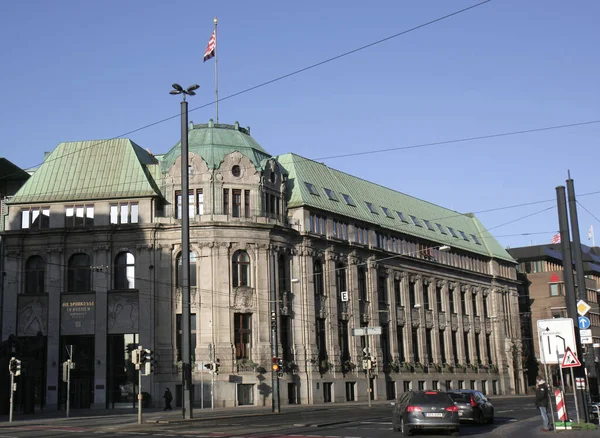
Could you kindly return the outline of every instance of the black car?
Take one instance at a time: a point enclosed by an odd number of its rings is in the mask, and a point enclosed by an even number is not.
[[[394,404],[392,420],[394,430],[401,431],[404,436],[409,436],[412,431],[431,430],[443,430],[450,433],[455,436],[459,436],[459,425],[458,408],[447,393],[438,391],[410,391],[400,395]]]
[[[488,398],[482,393],[476,390],[452,390],[447,392],[460,411],[458,412],[460,421],[467,421],[479,424],[494,422],[494,407]]]

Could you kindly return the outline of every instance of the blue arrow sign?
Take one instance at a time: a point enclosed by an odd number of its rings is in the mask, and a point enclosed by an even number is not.
[[[588,318],[584,316],[579,316],[578,319],[578,323],[579,329],[587,329],[591,326],[590,322],[589,318]]]

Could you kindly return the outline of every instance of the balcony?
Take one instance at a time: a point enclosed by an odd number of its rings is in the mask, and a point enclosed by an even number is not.
[[[403,306],[397,306],[396,309],[396,317],[397,325],[400,326],[404,326],[406,323],[405,310]]]
[[[440,330],[445,330],[447,324],[446,320],[446,316],[445,312],[441,311],[439,311],[438,314],[438,326]]]
[[[412,308],[414,309],[411,309],[411,314],[412,326],[416,328],[418,328],[420,325],[420,312],[418,308],[416,309]]]
[[[475,316],[474,319],[474,329],[475,333],[480,333],[481,331],[481,319],[479,316]]]
[[[452,314],[451,317],[451,327],[452,331],[457,331],[458,329],[458,315],[456,314]]]
[[[426,309],[425,312],[425,324],[426,328],[431,329],[433,326],[433,311],[429,309]]]
[[[327,309],[327,297],[324,295],[319,295],[315,296],[315,313],[316,317],[322,319],[327,318],[328,314]]]
[[[469,315],[464,315],[462,316],[463,328],[464,332],[469,332],[471,328],[471,324],[470,322]]]

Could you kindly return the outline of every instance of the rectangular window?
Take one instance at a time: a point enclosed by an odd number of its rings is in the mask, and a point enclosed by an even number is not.
[[[444,225],[442,225],[438,223],[436,223],[436,225],[441,234],[447,235],[447,233],[443,226]]]
[[[459,230],[460,235],[462,236],[463,240],[468,241],[469,241],[469,240],[467,236],[464,232]]]
[[[389,218],[394,218],[391,212],[388,208],[385,207],[381,207],[385,215]]]
[[[251,338],[252,336],[251,324],[252,314],[240,313],[234,313],[234,339],[236,360],[250,359]]]
[[[447,227],[447,228],[450,233],[454,238],[458,238],[458,236],[453,228],[449,227]]]
[[[223,192],[223,214],[228,215],[229,213],[229,189],[224,189]]]
[[[435,229],[432,224],[429,220],[423,220],[423,221],[428,229],[431,231],[435,231]]]
[[[30,228],[37,229],[44,229],[49,228],[50,211],[50,207],[34,207],[34,208],[22,210],[21,213],[21,220],[22,218],[21,227],[22,229],[26,229]]]
[[[196,196],[197,202],[196,206],[197,214],[201,216],[202,214],[203,216],[203,207],[204,203],[203,190],[199,188],[196,192]]]
[[[347,205],[354,206],[355,206],[355,204],[350,195],[344,194],[342,194],[342,196],[347,204]]]
[[[65,208],[66,224],[67,227],[73,227],[92,226],[94,222],[94,205],[81,205],[79,206],[69,206]]]
[[[371,213],[375,214],[379,214],[378,213],[376,209],[373,204],[369,202],[365,202],[365,203],[369,209]]]
[[[310,232],[323,235],[325,234],[325,218],[314,214],[310,214],[309,219]]]
[[[197,325],[196,318],[196,314],[190,314],[191,347],[190,354],[190,360],[193,364],[195,361],[196,339]],[[176,318],[176,329],[177,333],[176,338],[177,358],[178,362],[182,360],[182,315],[177,313]]]
[[[348,240],[348,234],[347,230],[349,225],[345,223],[340,221],[333,220],[332,224],[333,226],[333,233],[334,237],[335,237],[342,240]]]
[[[250,204],[250,192],[249,190],[245,190],[244,193],[244,215],[246,218],[250,218],[251,217]]]
[[[367,245],[368,245],[368,229],[356,226],[355,229],[355,242],[360,244]]]
[[[176,218],[181,220],[182,216],[182,198],[181,191],[175,191],[175,202],[176,206],[175,210]],[[194,194],[193,190],[188,190],[188,217],[194,217],[195,211],[195,203]]]
[[[472,234],[471,235],[471,236],[473,240],[476,244],[481,245],[481,243],[476,235]]]
[[[139,217],[139,207],[137,203],[125,203],[121,204],[110,204],[110,224],[119,224],[138,223]]]
[[[406,223],[410,223],[408,221],[402,212],[398,211],[396,211],[396,213],[402,222]]]
[[[242,191],[238,189],[234,189],[233,191],[232,189],[232,196],[233,200],[232,205],[232,216],[235,217],[241,217],[241,209],[242,195]]]
[[[416,217],[412,215],[410,215],[410,217],[415,226],[422,227],[422,224],[420,220]]]
[[[562,283],[550,283],[550,296],[558,296],[562,295]]]
[[[319,194],[317,190],[312,183],[306,182],[305,181],[305,185],[310,194],[317,196],[319,196]]]
[[[327,195],[328,199],[335,201],[338,201],[337,195],[331,189],[325,188],[324,189]]]

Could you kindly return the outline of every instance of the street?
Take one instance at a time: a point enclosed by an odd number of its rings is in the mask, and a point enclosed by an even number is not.
[[[145,414],[143,425],[137,425],[137,415],[131,411],[118,415],[63,419],[51,419],[25,422],[3,423],[0,429],[0,438],[55,437],[67,435],[73,438],[94,436],[105,437],[149,436],[160,437],[252,437],[256,438],[345,437],[377,438],[396,437],[400,434],[392,430],[390,402],[376,402],[371,408],[362,404],[352,404],[317,406],[284,406],[280,415],[268,412],[252,413],[252,411],[195,411],[193,420],[182,421],[178,412]],[[461,436],[532,436],[531,430],[539,429],[532,397],[491,397],[495,407],[495,424],[481,426],[461,424]],[[518,427],[519,433],[512,431],[505,435],[502,431],[509,425],[519,425],[524,420],[529,427]]]

